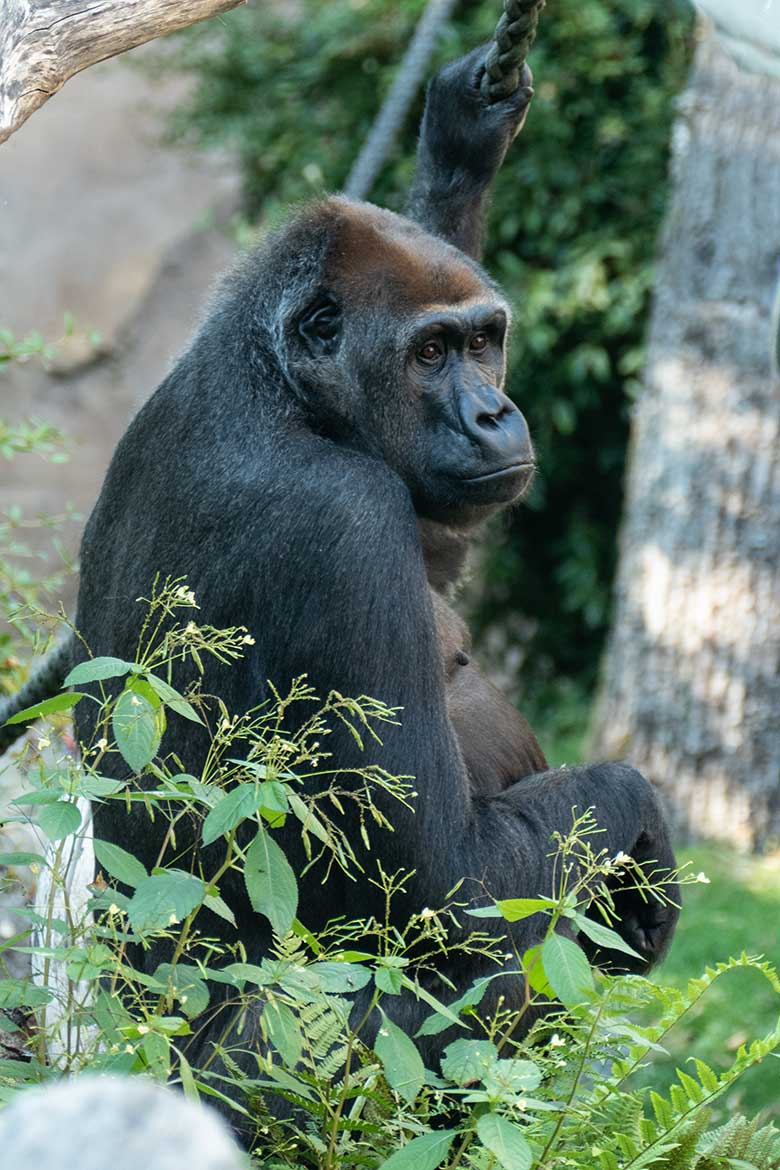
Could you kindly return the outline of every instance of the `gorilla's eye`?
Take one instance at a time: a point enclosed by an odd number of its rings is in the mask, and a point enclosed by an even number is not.
[[[338,331],[339,325],[339,314],[336,305],[326,304],[314,311],[308,318],[311,332],[324,339],[332,339]]]
[[[444,347],[440,341],[432,339],[425,342],[417,352],[417,356],[420,361],[426,364],[436,364],[444,355]]]
[[[480,354],[484,352],[488,346],[488,339],[486,333],[478,333],[473,336],[469,343],[469,349],[471,353]]]

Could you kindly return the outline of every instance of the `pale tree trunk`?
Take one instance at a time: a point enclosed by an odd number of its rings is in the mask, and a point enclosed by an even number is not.
[[[136,47],[148,41],[238,6],[242,0],[81,0],[0,0],[0,144],[20,127],[26,119],[77,73],[93,64]]]
[[[780,383],[771,363],[772,303],[780,271],[780,79],[742,72],[708,35],[701,42],[675,130],[672,196],[659,260],[644,387],[633,422],[614,620],[596,712],[593,749],[598,756],[627,758],[662,787],[682,829],[748,846],[762,848],[780,839]]]

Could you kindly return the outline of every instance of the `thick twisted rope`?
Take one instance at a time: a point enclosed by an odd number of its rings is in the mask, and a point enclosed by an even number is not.
[[[545,0],[505,0],[503,13],[495,30],[493,42],[485,62],[485,71],[481,85],[482,96],[490,104],[507,98],[517,90],[520,84],[522,69],[536,34],[539,16],[545,5]]]

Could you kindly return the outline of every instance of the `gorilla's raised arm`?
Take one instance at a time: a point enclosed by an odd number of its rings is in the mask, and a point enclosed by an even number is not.
[[[522,129],[533,93],[531,72],[525,65],[520,87],[510,98],[489,105],[480,93],[480,82],[488,46],[482,46],[465,57],[444,68],[429,85],[418,145],[416,168],[408,199],[407,214],[429,231],[445,239],[476,259],[481,257],[484,214],[490,186],[513,139]]]

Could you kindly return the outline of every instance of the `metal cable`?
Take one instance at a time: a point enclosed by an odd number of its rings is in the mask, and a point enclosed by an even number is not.
[[[361,200],[367,197],[399,132],[411,104],[425,76],[427,65],[440,30],[454,8],[456,0],[429,0],[383,104],[344,186],[344,193],[352,198]]]

